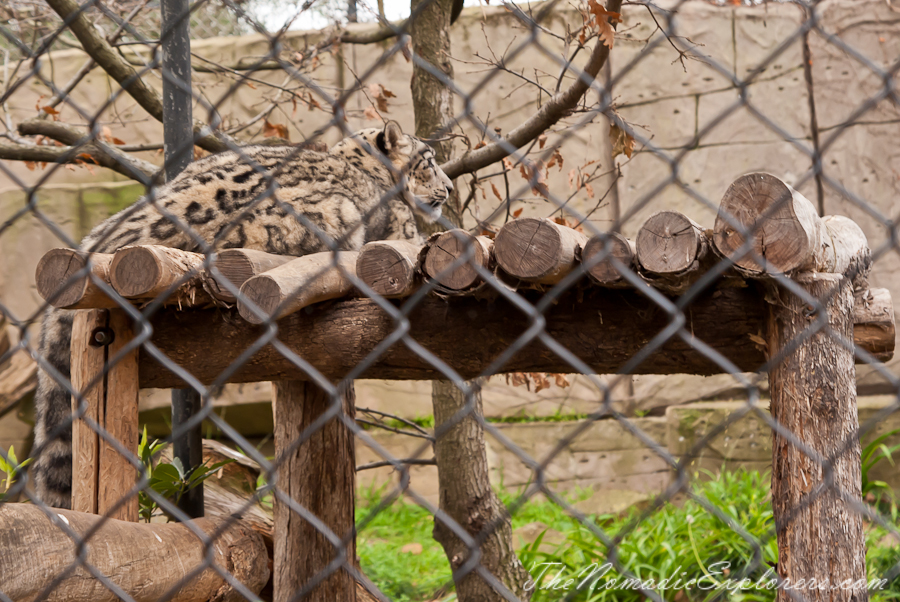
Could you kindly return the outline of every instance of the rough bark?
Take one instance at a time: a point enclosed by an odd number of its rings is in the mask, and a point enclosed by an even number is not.
[[[804,301],[780,288],[769,310],[767,338],[770,355],[785,354],[769,374],[772,416],[787,431],[818,458],[797,447],[778,431],[774,432],[772,488],[773,507],[779,552],[778,574],[796,585],[799,581],[838,584],[848,581],[857,585],[852,588],[804,588],[801,592],[807,601],[862,602],[867,600],[864,538],[862,518],[845,500],[861,501],[860,448],[853,353],[839,344],[828,331],[810,332],[819,315],[811,313]],[[825,317],[831,333],[848,341],[852,335],[852,289],[838,274],[803,274],[794,281],[815,298],[826,300],[836,287],[841,287],[825,304]],[[779,588],[777,600],[783,602],[793,599],[785,590]],[[826,475],[825,462],[833,462],[833,475]]]
[[[169,291],[166,296],[169,303],[186,306],[208,305],[214,302],[203,287],[203,281],[205,255],[198,253],[194,253],[157,245],[138,246],[126,247],[117,251],[109,268],[110,283],[119,294],[128,299],[153,300]]]
[[[348,275],[355,274],[358,251],[344,251],[333,253],[329,251],[299,257],[247,280],[241,287],[237,306],[241,316],[250,323],[259,324],[273,316],[280,318],[322,301],[344,297],[354,290],[354,286]]]
[[[669,315],[639,292],[623,289],[599,289],[568,293],[545,312],[547,332],[599,374],[617,373],[640,349],[672,322]],[[531,319],[502,298],[490,303],[463,296],[443,301],[427,296],[410,313],[410,335],[466,378],[476,377],[531,324]],[[396,331],[397,323],[370,299],[343,300],[290,315],[278,322],[278,338],[327,377],[338,380],[357,367],[375,347]],[[265,332],[264,328],[246,323],[233,313],[208,310],[160,311],[151,317],[153,343],[169,358],[206,383],[211,383]],[[701,293],[685,310],[689,332],[734,362],[741,371],[756,372],[765,362],[764,350],[755,341],[765,329],[765,304],[762,294],[752,288],[724,288]],[[677,335],[631,370],[635,374],[720,374],[723,369]],[[385,351],[360,378],[423,380],[441,377],[432,365],[400,342]],[[302,371],[269,344],[252,356],[228,379],[229,383],[308,378]],[[499,372],[571,372],[574,368],[538,342],[531,342],[518,351]],[[180,379],[141,350],[141,387],[171,388],[185,386]],[[894,333],[880,328],[880,340],[876,344],[890,350],[875,354],[883,362],[893,356]],[[520,293],[534,303],[541,295],[532,291]],[[478,340],[479,345],[460,345],[459,340]]]
[[[73,473],[72,496],[73,510],[108,515],[117,519],[134,522],[138,521],[138,500],[135,494],[119,505],[133,487],[139,475],[137,469],[109,443],[100,438],[98,434],[85,420],[89,418],[127,450],[136,452],[139,438],[138,419],[138,350],[130,351],[114,364],[110,363],[133,338],[131,319],[121,310],[101,310],[78,311],[73,325],[71,374],[73,387],[82,394],[86,409],[82,417],[73,423]],[[73,411],[77,412],[81,404],[73,396]]]
[[[275,383],[276,445],[276,458],[279,463],[277,488],[317,518],[344,542],[343,549],[339,550],[309,522],[280,500],[275,503],[274,602],[289,602],[302,590],[309,594],[304,599],[313,602],[356,602],[356,586],[354,578],[345,570],[340,568],[315,586],[311,582],[341,553],[345,554],[345,562],[356,567],[354,510],[355,476],[354,436],[336,416],[323,424],[303,442],[295,446],[297,440],[332,404],[331,398],[311,382],[283,381]],[[352,386],[342,396],[342,412],[350,417],[354,416],[354,392]]]
[[[157,602],[174,587],[175,593],[167,599],[173,602],[236,602],[246,599],[212,569],[201,570],[191,578],[187,577],[207,563],[204,542],[184,524],[137,524],[115,520],[106,520],[88,540],[85,560],[137,602]],[[119,598],[77,562],[76,544],[61,527],[71,529],[79,538],[94,529],[102,517],[75,511],[53,509],[52,519],[64,523],[58,526],[38,507],[25,504],[4,504],[0,509],[0,589],[9,599],[20,601],[39,599],[51,602],[116,602]],[[214,562],[256,594],[260,591],[269,577],[266,550],[261,536],[238,520],[223,530],[212,547]],[[225,521],[198,519],[193,525],[211,537]],[[51,591],[41,596],[42,590],[63,574],[62,579]]]
[[[433,381],[432,390],[436,430],[435,457],[437,463],[440,492],[440,508],[473,538],[480,540],[481,566],[493,575],[521,600],[530,600],[531,592],[524,589],[529,576],[516,554],[513,547],[511,525],[505,508],[492,489],[490,484],[483,429],[478,417],[483,415],[482,402],[480,392],[473,395],[469,413],[455,424],[449,420],[467,405],[465,395],[450,381]],[[458,596],[461,601],[474,601],[501,600],[505,598],[473,570],[465,574],[457,573],[472,551],[453,532],[449,526],[436,518],[433,535],[444,549],[453,571]]]

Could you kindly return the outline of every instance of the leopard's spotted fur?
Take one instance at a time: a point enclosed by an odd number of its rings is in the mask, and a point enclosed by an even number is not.
[[[412,209],[422,209],[435,219],[453,187],[435,162],[433,150],[420,140],[403,134],[394,122],[383,128],[367,129],[341,141],[326,153],[288,147],[252,146],[213,155],[193,163],[169,183],[97,226],[81,243],[84,250],[108,253],[130,244],[159,244],[191,251],[236,247],[257,249],[277,254],[302,255],[327,250],[329,238],[342,250],[358,250],[367,240],[419,239]],[[72,472],[70,394],[57,380],[70,378],[70,344],[73,312],[53,309],[44,316],[39,351],[59,375],[52,376],[41,370],[36,398],[35,448],[43,446],[34,468],[37,493],[45,503],[58,508],[69,508]]]

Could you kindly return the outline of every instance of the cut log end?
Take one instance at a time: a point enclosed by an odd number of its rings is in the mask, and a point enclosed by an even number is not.
[[[558,224],[548,219],[530,218],[520,218],[506,224],[497,235],[494,244],[494,252],[497,262],[506,273],[522,280],[547,284],[557,283],[577,266],[576,253],[587,241],[587,237],[578,231]]]
[[[636,242],[636,254],[641,266],[648,272],[659,274],[678,274],[690,269],[701,256],[704,251],[704,239],[701,228],[689,218],[680,213],[672,211],[661,211],[650,217],[640,229]]]
[[[108,298],[91,279],[85,271],[88,264],[88,254],[72,249],[59,248],[48,251],[40,260],[36,269],[36,285],[38,293],[54,307],[67,309],[90,308],[111,308],[116,306],[115,302]],[[91,271],[95,278],[108,282],[109,276],[109,267],[113,256],[104,254],[94,254],[90,256]],[[75,277],[79,272],[84,272],[83,276]],[[69,284],[60,290],[65,283]]]
[[[475,285],[480,279],[474,265],[489,269],[491,240],[486,237],[477,237],[461,229],[455,229],[443,233],[429,243],[429,247],[425,257],[424,270],[427,275],[448,289],[457,290],[465,290]],[[468,252],[469,256],[467,261],[453,268],[450,267]]]
[[[356,274],[364,282],[377,294],[387,297],[396,297],[408,295],[416,288],[416,265],[419,248],[411,243],[404,241],[380,241],[366,244],[360,252],[356,264]]]
[[[258,308],[258,312],[251,309],[249,305],[241,300],[237,301],[240,315],[249,322],[255,324],[260,324],[273,315],[285,299],[285,294],[277,279],[264,273],[247,281],[240,291],[243,298],[251,300]],[[261,311],[263,315],[259,315]]]
[[[116,254],[110,269],[110,278],[116,291],[126,298],[137,298],[148,295],[160,279],[162,270],[159,258],[146,247],[133,247],[120,250]]]
[[[816,210],[812,203],[777,177],[764,173],[753,173],[740,177],[729,187],[722,200],[714,228],[714,243],[721,254],[734,260],[739,267],[751,272],[790,272],[794,270],[814,269],[815,255],[821,239],[819,220]],[[737,251],[747,242],[741,231],[748,232],[751,243],[749,252],[742,254]],[[754,254],[766,262],[768,269],[755,259]]]
[[[613,262],[613,257],[629,269],[633,264],[635,251],[633,243],[619,233],[611,232],[606,234],[596,236],[590,239],[582,251],[582,260],[591,279],[600,284],[612,284],[622,281],[622,275]]]

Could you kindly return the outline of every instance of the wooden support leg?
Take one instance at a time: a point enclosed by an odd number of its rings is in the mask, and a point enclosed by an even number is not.
[[[278,470],[278,488],[317,517],[339,537],[346,538],[354,530],[355,450],[353,434],[336,417],[320,428],[281,463]],[[337,550],[314,526],[290,509],[286,504],[276,501],[274,516],[274,602],[287,602],[337,556]],[[301,433],[329,408],[331,401],[326,394],[312,383],[299,381],[282,381],[275,384],[276,457],[280,458]],[[344,570],[338,570],[314,588],[304,600],[312,602],[356,602],[356,586],[353,577]],[[342,398],[343,411],[353,417],[355,396],[352,386]],[[345,551],[351,564],[356,565],[355,533]]]
[[[864,535],[861,516],[839,498],[838,490],[857,500],[861,499],[860,445],[857,437],[858,421],[853,354],[823,330],[812,335],[803,331],[817,318],[802,300],[780,288],[777,302],[770,305],[768,325],[768,347],[771,357],[787,346],[800,341],[797,348],[783,358],[769,374],[772,416],[806,446],[827,459],[833,458],[833,484],[827,484],[823,464],[811,458],[778,433],[774,433],[772,490],[779,554],[778,575],[794,584],[812,579],[836,585],[847,582],[857,584],[852,588],[824,589],[809,587],[791,592],[811,601],[846,601],[861,602],[867,600]],[[853,300],[851,287],[845,283],[825,306],[830,330],[847,341],[853,341],[852,315]],[[841,283],[842,276],[830,274],[804,274],[794,280],[812,296],[822,300]],[[778,602],[792,599],[784,589],[778,589]]]
[[[138,351],[130,352],[104,373],[106,365],[133,337],[131,320],[123,310],[114,309],[77,311],[73,326],[71,375],[74,388],[83,394],[87,409],[83,417],[92,419],[127,449],[136,453],[139,441],[138,416]],[[82,418],[73,423],[73,476],[72,501],[74,510],[98,514],[108,514],[115,519],[138,522],[138,496],[133,496],[113,512],[109,511],[134,487],[138,474],[131,463],[111,445],[103,440]],[[78,410],[78,403],[73,397],[73,410]]]

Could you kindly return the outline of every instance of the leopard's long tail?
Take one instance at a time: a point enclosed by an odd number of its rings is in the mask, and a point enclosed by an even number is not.
[[[71,508],[72,458],[71,397],[69,391],[43,368],[38,375],[38,383],[35,399],[36,418],[34,450],[40,450],[34,464],[32,473],[35,479],[35,490],[42,501],[53,508]],[[42,358],[54,368],[64,382],[70,379],[70,354],[73,312],[52,308],[43,316],[39,352]]]

